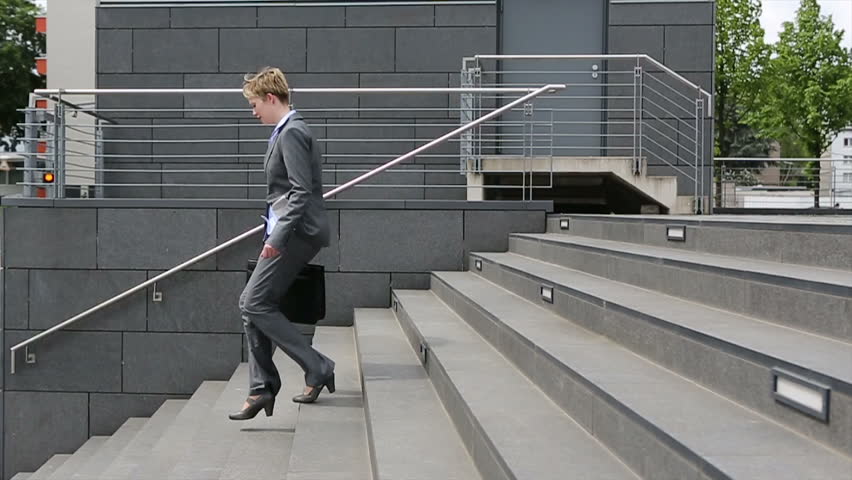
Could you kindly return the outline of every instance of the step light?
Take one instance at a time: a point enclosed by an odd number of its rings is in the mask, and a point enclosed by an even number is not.
[[[554,303],[554,290],[552,286],[542,285],[540,287],[540,293],[542,300],[550,304]]]
[[[559,228],[562,230],[569,230],[570,225],[569,222],[570,219],[566,218],[560,218],[559,223]]]
[[[672,241],[685,242],[686,238],[686,225],[666,225],[666,235],[668,241]]]
[[[773,390],[774,396],[777,401],[827,423],[829,418],[830,394],[830,387],[821,384],[778,368],[773,368]]]
[[[475,259],[474,264],[476,270],[478,271],[482,271],[482,260],[480,259]]]

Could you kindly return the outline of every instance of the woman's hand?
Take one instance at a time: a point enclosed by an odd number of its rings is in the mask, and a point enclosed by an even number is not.
[[[265,258],[273,258],[280,255],[280,251],[268,244],[264,244],[260,257]]]

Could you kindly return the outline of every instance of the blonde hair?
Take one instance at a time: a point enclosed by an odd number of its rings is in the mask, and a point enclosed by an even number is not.
[[[279,68],[271,67],[266,67],[254,74],[246,74],[244,77],[243,90],[243,94],[247,99],[255,97],[265,98],[268,93],[273,94],[283,102],[289,103],[289,87],[286,79],[283,73]]]

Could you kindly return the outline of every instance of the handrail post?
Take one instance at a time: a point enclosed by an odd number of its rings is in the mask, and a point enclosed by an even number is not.
[[[43,117],[36,109],[36,100],[35,95],[30,94],[28,107],[25,113],[25,119],[26,125],[25,130],[25,150],[27,154],[24,160],[24,170],[23,177],[24,181],[23,196],[27,198],[31,198],[35,196],[35,190],[34,181],[36,177],[35,170],[38,161],[36,155],[38,151],[38,140],[35,140],[39,134],[39,129],[36,123],[40,123]]]

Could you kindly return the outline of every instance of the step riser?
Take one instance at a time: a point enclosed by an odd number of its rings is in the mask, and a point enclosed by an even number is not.
[[[489,440],[482,427],[474,417],[437,357],[431,355],[423,366],[429,376],[440,399],[455,426],[458,433],[473,462],[483,479],[494,480],[517,480],[495,447]],[[394,296],[393,303],[395,313],[405,335],[414,350],[419,351],[420,345],[424,342],[423,337],[408,315],[403,305]]]
[[[549,398],[588,432],[606,446],[630,468],[645,478],[662,479],[695,478],[695,471],[701,471],[700,480],[729,478],[694,453],[687,450],[651,425],[617,404],[613,399],[512,332],[506,326],[480,311],[465,298],[442,282],[432,277],[432,290],[487,341],[498,350],[545,393]],[[410,321],[401,306],[398,317],[403,325]],[[445,377],[438,376],[439,381],[447,381]],[[431,367],[437,370],[441,367]],[[441,391],[436,382],[436,388]]]
[[[838,385],[828,379],[786,363],[724,344],[716,340],[668,327],[660,320],[642,315],[561,286],[554,287],[554,304],[549,304],[541,299],[539,287],[545,282],[526,273],[515,271],[482,259],[482,272],[474,272],[522,297],[591,331],[611,339],[636,353],[657,363],[741,404],[759,412],[807,436],[848,454],[852,454],[852,439],[848,434],[852,429],[852,398],[849,394],[847,385]],[[830,406],[830,422],[825,424],[775,401],[772,394],[772,370],[775,365],[832,386]],[[433,276],[432,280],[433,290],[440,281]],[[459,312],[463,317],[468,318],[467,312]]]
[[[560,228],[559,217],[552,216],[547,219],[547,233],[566,233],[585,237],[688,250],[786,263],[816,266],[835,269],[852,270],[852,251],[847,247],[852,241],[852,236],[847,227],[778,225],[753,225],[750,229],[741,224],[735,225],[716,222],[712,225],[677,220],[625,219],[603,219],[599,217],[588,218],[570,216],[568,231]],[[686,225],[686,238],[683,242],[666,240],[666,225]]]
[[[852,322],[847,321],[852,315],[852,296],[847,288],[830,288],[826,285],[803,281],[792,281],[766,275],[752,274],[650,257],[619,253],[576,245],[554,244],[528,238],[510,237],[510,251],[522,255],[602,277],[698,302],[844,341],[852,341]]]

